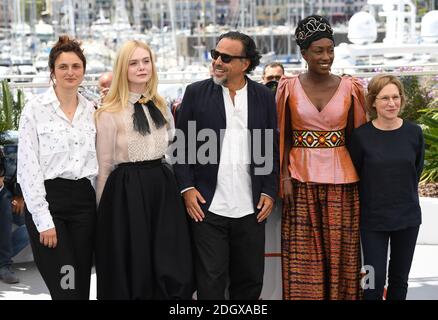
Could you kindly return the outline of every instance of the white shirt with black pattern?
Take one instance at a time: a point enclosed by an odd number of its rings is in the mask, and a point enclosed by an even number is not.
[[[93,104],[78,93],[78,105],[72,122],[70,122],[60,107],[60,103],[52,86],[45,93],[35,96],[32,100],[28,101],[22,111],[19,127],[18,160],[17,165],[17,180],[21,187],[27,207],[39,232],[54,228],[53,220],[49,210],[44,183],[45,180],[60,178],[75,180],[88,177],[93,185],[98,171],[98,165],[96,156],[95,141],[96,132],[94,118],[94,109]]]

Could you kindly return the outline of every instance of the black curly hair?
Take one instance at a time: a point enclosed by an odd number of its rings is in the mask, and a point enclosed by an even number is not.
[[[247,35],[243,33],[236,31],[230,31],[220,36],[216,44],[216,45],[224,38],[235,40],[238,40],[243,44],[244,52],[241,54],[246,57],[250,60],[250,64],[248,68],[244,71],[248,74],[250,73],[259,65],[261,56],[256,47],[256,45],[253,39]]]

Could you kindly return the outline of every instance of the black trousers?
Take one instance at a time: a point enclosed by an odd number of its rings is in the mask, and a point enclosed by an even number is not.
[[[56,300],[60,299],[65,300],[75,299],[89,300],[90,281],[94,243],[96,212],[96,202],[95,191],[88,179],[72,180],[58,178],[45,181],[46,199],[49,204],[49,209],[55,224],[58,242],[56,248],[48,248],[40,243],[39,234],[29,212],[26,212],[26,221],[35,262],[50,292],[52,299]]]
[[[191,221],[191,226],[195,251],[195,270],[197,286],[197,296],[199,300],[224,300],[226,288],[229,282],[229,296],[231,300],[259,300],[263,285],[265,240],[265,222],[257,223],[256,214],[252,214],[239,218],[228,218],[208,212],[202,222]]]
[[[388,270],[388,284],[386,300],[406,300],[409,274],[412,262],[418,234],[419,226],[396,231],[375,231],[361,230],[361,239],[364,257],[364,265],[368,268],[370,266],[374,268],[374,288],[368,283],[369,288],[364,288],[364,300],[382,300],[384,288],[386,281],[388,246],[388,240],[390,243],[390,258]],[[371,276],[370,281],[373,280]]]

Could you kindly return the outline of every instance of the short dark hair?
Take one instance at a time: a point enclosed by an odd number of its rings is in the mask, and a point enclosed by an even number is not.
[[[48,61],[50,72],[50,76],[51,80],[54,70],[55,66],[55,62],[61,53],[66,52],[74,52],[83,63],[84,71],[86,70],[86,59],[83,53],[83,51],[80,45],[82,45],[77,40],[71,39],[66,35],[59,36],[58,42],[53,46],[50,52],[49,57],[49,61]]]
[[[230,31],[220,36],[216,44],[216,45],[224,38],[235,40],[239,40],[242,44],[244,49],[243,56],[250,60],[250,64],[245,72],[248,74],[252,71],[259,65],[261,56],[256,47],[256,45],[253,39],[247,35],[243,33],[236,31]]]
[[[266,70],[268,67],[273,68],[280,67],[282,70],[284,75],[284,65],[283,67],[282,63],[276,62],[272,62],[267,64],[266,64],[263,69],[263,75],[265,75]]]

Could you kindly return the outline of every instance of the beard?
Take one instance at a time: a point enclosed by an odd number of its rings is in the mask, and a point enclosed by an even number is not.
[[[218,78],[213,75],[212,78],[215,84],[225,86],[227,82],[227,77]]]

